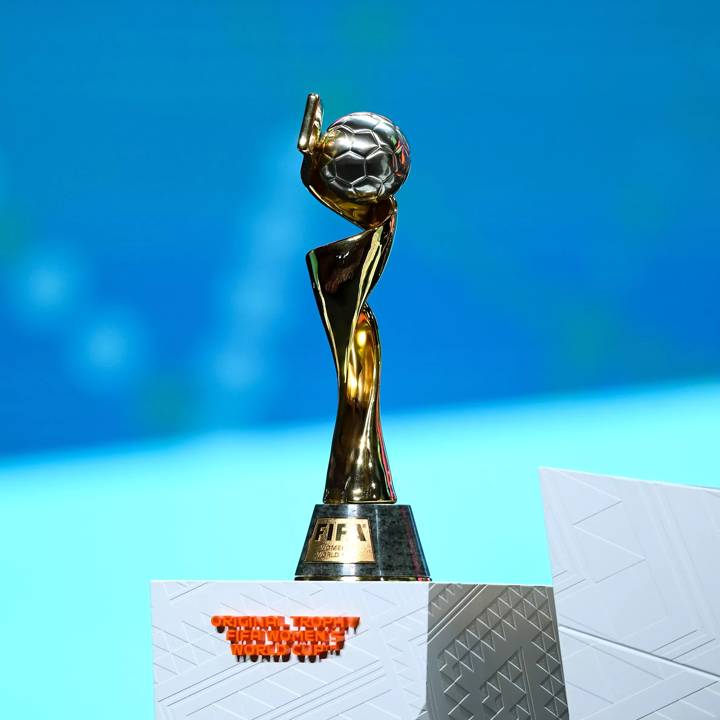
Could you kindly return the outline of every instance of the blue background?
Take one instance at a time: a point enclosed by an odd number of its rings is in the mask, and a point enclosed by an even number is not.
[[[388,449],[400,500],[412,504],[433,575],[438,580],[529,583],[550,581],[536,468],[545,465],[719,486],[720,306],[717,287],[720,268],[720,4],[709,2],[326,3],[158,2],[18,2],[0,4],[0,484],[0,708],[11,718],[151,718],[150,578],[290,578],[313,503],[320,499],[335,408],[334,371],[302,259],[308,248],[351,234],[352,228],[314,201],[301,184],[295,143],[307,91],[323,95],[327,122],[356,109],[386,113],[403,128],[413,151],[413,170],[402,192],[394,254],[372,298],[384,343],[383,405]],[[273,525],[266,533],[237,519],[249,509]],[[280,504],[288,509],[267,519],[262,511]],[[112,631],[112,652],[99,652]]]
[[[308,248],[349,235],[353,228],[312,199],[300,182],[296,137],[307,92],[322,94],[328,122],[347,112],[366,109],[388,115],[403,128],[411,144],[414,169],[399,195],[399,226],[391,262],[372,298],[384,344],[384,408],[396,410],[712,375],[720,364],[720,242],[720,40],[720,4],[707,2],[326,3],[158,2],[93,3],[73,0],[61,3],[4,2],[0,11],[0,451],[9,454],[333,416],[336,393],[331,359],[310,291],[303,258]]]

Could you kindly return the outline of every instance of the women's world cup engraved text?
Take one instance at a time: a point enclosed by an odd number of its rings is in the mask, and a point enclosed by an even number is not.
[[[327,518],[317,519],[309,544],[306,558],[307,562],[352,562],[356,563],[367,562],[374,562],[375,558],[368,519],[348,518]]]

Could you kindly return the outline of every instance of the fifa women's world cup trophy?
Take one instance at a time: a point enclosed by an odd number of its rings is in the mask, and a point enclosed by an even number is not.
[[[395,505],[396,499],[382,435],[379,410],[379,392],[381,359],[377,322],[366,300],[382,273],[393,242],[397,211],[394,194],[406,179],[410,167],[409,148],[401,130],[386,118],[369,112],[353,113],[337,120],[322,134],[322,106],[319,96],[310,94],[307,103],[297,148],[304,154],[301,175],[304,184],[319,201],[363,230],[357,234],[310,251],[306,257],[315,298],[334,358],[339,389],[338,408],[324,495],[324,504],[316,505],[296,574],[296,579],[331,580],[429,580],[429,574],[409,505]]]

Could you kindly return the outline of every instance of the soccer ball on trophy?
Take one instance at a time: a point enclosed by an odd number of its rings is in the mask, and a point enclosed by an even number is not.
[[[410,167],[410,160],[408,143],[399,128],[383,116],[367,112],[357,112],[345,116],[331,124],[319,142],[317,156],[320,176],[329,189],[342,198],[358,203],[371,203],[398,190],[407,177]]]

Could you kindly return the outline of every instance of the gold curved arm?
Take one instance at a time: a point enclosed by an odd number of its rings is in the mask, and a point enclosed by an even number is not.
[[[301,174],[304,184],[320,202],[363,229],[359,234],[311,250],[306,257],[314,294],[332,351],[338,378],[338,407],[324,496],[324,503],[392,503],[396,500],[382,434],[379,405],[381,353],[377,322],[366,301],[384,269],[393,241],[398,207],[392,195],[372,204],[360,204],[336,196],[318,177],[312,153],[320,131],[322,108],[318,97],[310,95],[297,147],[305,154]]]

